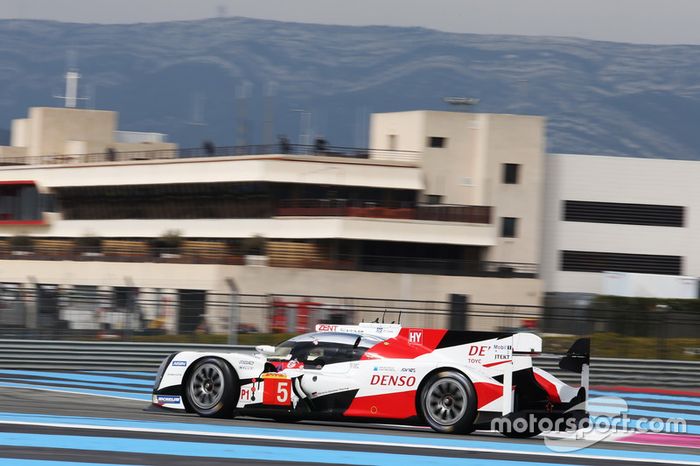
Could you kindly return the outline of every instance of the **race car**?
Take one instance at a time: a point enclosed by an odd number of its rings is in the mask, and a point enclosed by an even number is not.
[[[586,339],[578,340],[560,362],[560,367],[582,374],[581,388],[573,388],[532,364],[532,356],[541,352],[542,338],[530,333],[502,333],[402,327],[398,324],[362,323],[358,325],[317,324],[315,332],[299,335],[276,346],[258,346],[254,352],[202,352],[188,351],[172,354],[164,360],[158,371],[152,396],[153,406],[191,412],[210,417],[255,416],[290,421],[306,419],[385,422],[426,425],[441,433],[468,433],[480,428],[491,429],[493,419],[516,419],[585,420],[588,386],[589,345]],[[504,435],[524,437],[539,433],[537,426],[515,431],[512,422],[499,424]]]

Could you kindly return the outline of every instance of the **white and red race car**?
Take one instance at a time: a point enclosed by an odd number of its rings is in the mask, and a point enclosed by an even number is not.
[[[152,400],[155,406],[182,410],[212,417],[254,416],[286,420],[311,419],[355,420],[428,425],[437,431],[447,433],[467,433],[479,428],[488,428],[493,418],[535,416],[539,419],[586,418],[585,406],[588,388],[589,345],[587,340],[576,341],[559,366],[582,374],[582,387],[573,388],[532,364],[532,355],[541,352],[541,338],[534,334],[455,331],[423,328],[406,328],[396,324],[363,323],[358,325],[318,325],[315,332],[297,336],[277,346],[259,346],[254,353],[232,352],[183,352],[172,354],[162,363],[157,375]],[[539,432],[531,429],[525,432],[503,431],[505,435],[529,436]]]

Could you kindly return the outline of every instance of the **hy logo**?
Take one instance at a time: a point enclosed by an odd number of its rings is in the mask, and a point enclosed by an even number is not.
[[[409,344],[413,344],[422,345],[423,343],[423,330],[421,329],[409,329],[408,334],[408,338]]]

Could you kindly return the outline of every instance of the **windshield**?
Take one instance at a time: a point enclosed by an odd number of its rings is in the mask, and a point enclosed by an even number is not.
[[[316,332],[298,336],[284,342],[275,347],[275,352],[268,356],[269,360],[287,361],[294,359],[303,362],[316,362],[320,364],[325,364],[331,362],[338,362],[359,360],[367,350],[383,340],[375,336],[360,335],[348,333],[326,332]]]

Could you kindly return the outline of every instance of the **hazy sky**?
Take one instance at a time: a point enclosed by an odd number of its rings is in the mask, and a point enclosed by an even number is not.
[[[0,0],[0,18],[26,18],[81,22],[128,23],[207,18],[217,16],[242,16],[301,22],[359,25],[388,25],[421,26],[441,30],[458,32],[569,36],[624,42],[651,43],[687,43],[700,44],[700,0],[49,0],[48,0]]]

